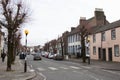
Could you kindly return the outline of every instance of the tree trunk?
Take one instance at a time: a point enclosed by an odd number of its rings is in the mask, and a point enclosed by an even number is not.
[[[13,60],[13,64],[15,62],[17,49],[18,48],[16,40],[15,39],[13,50],[14,57]]]
[[[11,53],[12,51],[12,64],[14,64],[15,58],[15,38],[13,33],[12,40],[12,44],[11,45],[12,49]]]
[[[8,47],[7,60],[7,71],[11,71],[12,70],[11,67],[12,58],[12,54],[11,50],[12,50],[11,44],[11,40],[12,36],[11,38],[12,34],[11,31],[8,31]]]
[[[82,57],[83,63],[86,63],[86,56],[85,47],[85,43],[84,38],[80,38],[83,39],[81,45],[82,43],[82,48],[81,53],[82,51]]]
[[[60,44],[61,44],[61,49],[63,60],[64,58],[64,54],[63,49],[63,45],[62,40]]]

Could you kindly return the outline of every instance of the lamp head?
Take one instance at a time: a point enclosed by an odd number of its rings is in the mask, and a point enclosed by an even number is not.
[[[28,34],[30,32],[27,30],[24,31],[27,37]]]
[[[90,42],[90,38],[88,36],[87,41],[88,42]]]

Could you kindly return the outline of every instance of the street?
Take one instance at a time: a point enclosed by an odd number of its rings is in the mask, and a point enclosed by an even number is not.
[[[41,77],[45,80],[120,80],[120,75],[119,71],[117,72],[118,71],[113,71],[101,69],[99,67],[91,65],[83,65],[79,63],[77,63],[66,61],[58,61],[50,59],[49,59],[42,57],[42,60],[38,61],[33,61],[33,57],[34,56],[30,55],[26,57],[28,57],[28,64],[31,68],[35,70],[37,74],[37,77]],[[34,78],[33,80],[35,80]],[[38,80],[37,78],[36,80]]]

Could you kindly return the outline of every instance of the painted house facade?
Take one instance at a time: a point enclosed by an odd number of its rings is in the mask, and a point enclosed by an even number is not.
[[[68,51],[69,55],[73,55],[77,56],[78,53],[82,54],[81,53],[80,47],[82,47],[81,44],[80,34],[79,36],[80,32],[79,28],[83,26],[89,31],[87,32],[91,32],[91,28],[97,26],[99,26],[108,24],[110,23],[106,20],[106,16],[104,15],[104,11],[102,9],[96,8],[94,12],[94,17],[92,17],[88,19],[84,18],[86,17],[81,17],[79,23],[79,25],[75,28],[71,28],[71,32],[69,32],[68,37]]]
[[[77,28],[73,28],[72,26],[71,31],[68,35],[68,55],[72,56],[76,56],[80,47],[81,47],[80,38],[79,33],[79,29]],[[79,53],[80,55],[80,50]]]
[[[120,20],[117,21],[104,26],[99,26],[95,28],[92,29],[93,31],[92,35],[90,35],[90,41],[91,39],[90,44],[90,53],[91,59],[101,60],[108,61],[113,61],[120,62]]]

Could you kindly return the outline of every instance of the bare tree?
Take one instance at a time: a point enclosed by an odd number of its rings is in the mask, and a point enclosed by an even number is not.
[[[86,52],[85,47],[86,49],[85,44],[85,39],[88,35],[89,33],[87,29],[86,30],[85,26],[80,26],[79,30],[80,29],[81,44],[81,51],[83,62],[84,64],[86,61]]]
[[[19,0],[1,0],[0,3],[1,12],[0,13],[1,17],[0,18],[0,25],[6,28],[7,28],[8,32],[8,49],[7,58],[8,56],[7,61],[7,71],[11,71],[12,70],[11,67],[13,55],[13,51],[12,50],[13,48],[12,43],[13,45],[13,40],[14,36],[13,38],[15,32],[21,27],[20,25],[24,23],[27,18],[27,12],[25,11],[25,7],[23,7],[23,5],[21,1],[20,2],[16,2]]]

